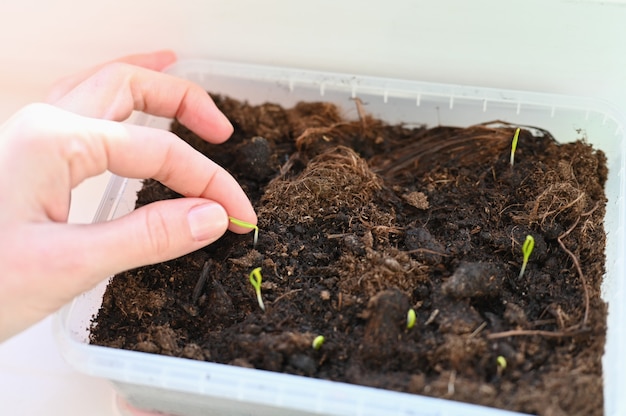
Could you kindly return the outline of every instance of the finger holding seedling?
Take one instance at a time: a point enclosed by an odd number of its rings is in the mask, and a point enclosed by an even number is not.
[[[234,225],[248,229],[253,229],[254,231],[253,242],[253,246],[256,246],[258,239],[258,237],[259,229],[257,225],[229,216],[229,221]]]

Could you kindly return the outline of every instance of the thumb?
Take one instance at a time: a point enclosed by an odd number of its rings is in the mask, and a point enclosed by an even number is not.
[[[201,198],[181,198],[154,202],[138,209],[121,218],[104,223],[93,224],[84,228],[90,228],[87,237],[92,244],[94,255],[101,258],[93,260],[99,263],[106,263],[104,273],[112,274],[132,268],[169,260],[199,249],[215,241],[223,235],[229,226],[229,218],[227,212],[219,203]],[[99,229],[91,231],[91,227]]]
[[[0,275],[0,341],[33,324],[59,308],[81,293],[91,289],[108,276],[128,269],[172,259],[198,249],[218,239],[227,229],[229,220],[224,208],[215,202],[199,198],[182,198],[174,200],[160,201],[145,206],[121,218],[107,222],[85,225],[72,225],[54,222],[19,225],[8,234],[13,236],[10,242],[0,240],[0,263],[8,265],[9,274]],[[10,273],[11,269],[20,273]]]
[[[229,224],[228,216],[224,208],[218,203],[200,198],[181,198],[154,202],[134,211],[121,218],[105,222],[86,225],[59,225],[65,229],[50,236],[49,242],[54,244],[54,251],[59,255],[55,258],[67,258],[67,253],[74,253],[65,265],[57,265],[56,269],[66,273],[59,273],[58,280],[53,283],[56,287],[48,289],[64,294],[66,301],[96,285],[107,276],[130,269],[173,259],[201,248],[215,241],[225,233]]]

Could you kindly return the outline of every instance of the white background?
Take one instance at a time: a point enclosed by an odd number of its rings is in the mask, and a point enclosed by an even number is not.
[[[208,58],[441,82],[587,96],[607,100],[626,115],[626,1],[562,0],[403,0],[369,1],[223,0],[132,0],[83,1],[61,0],[4,0],[0,7],[0,123],[25,103],[42,100],[48,87],[59,77],[124,54],[172,47],[183,58]],[[49,319],[0,345],[0,415],[115,415],[113,389],[105,382],[75,373],[59,358]],[[71,219],[75,222],[90,222],[106,183],[105,175],[82,184],[74,193]]]

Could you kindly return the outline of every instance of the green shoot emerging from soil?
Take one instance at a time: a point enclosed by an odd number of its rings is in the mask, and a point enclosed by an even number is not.
[[[315,337],[312,343],[312,347],[316,350],[319,350],[322,346],[325,341],[325,337],[322,335],[317,335],[319,336]]]
[[[507,366],[507,362],[505,357],[501,355],[498,355],[496,359],[497,369],[497,373],[498,375],[502,375]]]
[[[524,243],[522,247],[523,259],[523,261],[521,269],[518,278],[522,277],[524,273],[530,256],[534,248],[534,239],[531,235],[527,235]]]
[[[514,157],[518,142],[520,130],[520,128],[517,128],[514,135],[511,147],[510,162],[511,167],[513,167],[514,163]]]
[[[261,267],[257,267],[250,273],[249,278],[251,285],[254,287],[258,303],[261,309],[265,312],[265,307],[262,299],[261,292],[261,286],[262,280]]]
[[[407,314],[407,321],[406,328],[409,329],[413,328],[416,322],[416,314],[415,310],[411,308],[409,310]]]
[[[246,228],[250,229],[254,229],[254,233],[253,242],[254,246],[256,246],[258,240],[258,236],[259,230],[258,226],[242,220],[237,219],[233,217],[229,216],[229,218],[230,222],[236,225]]]

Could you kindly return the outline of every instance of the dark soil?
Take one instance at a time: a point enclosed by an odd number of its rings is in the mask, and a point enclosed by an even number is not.
[[[172,130],[234,174],[257,207],[260,231],[258,244],[253,248],[252,235],[228,234],[215,244],[176,260],[123,273],[112,278],[90,336],[94,344],[302,375],[444,398],[543,415],[599,415],[603,414],[602,358],[606,326],[606,306],[599,296],[604,267],[605,234],[603,224],[606,200],[603,189],[607,174],[605,155],[582,141],[559,145],[547,131],[522,129],[513,167],[508,163],[514,129],[501,123],[462,128],[438,127],[429,129],[387,125],[366,115],[358,101],[360,120],[345,121],[335,106],[325,103],[302,103],[289,110],[273,104],[253,106],[220,96],[215,100],[237,128],[232,139],[224,145],[209,145],[176,123]],[[154,181],[147,181],[139,194],[138,207],[155,200],[179,196]],[[262,297],[267,310],[260,309],[248,277],[255,267],[263,267]],[[525,236],[534,236],[535,246],[524,274],[519,278]],[[407,313],[412,307],[416,313],[416,326],[407,330]],[[317,335],[325,336],[325,343],[317,350],[310,345]]]

